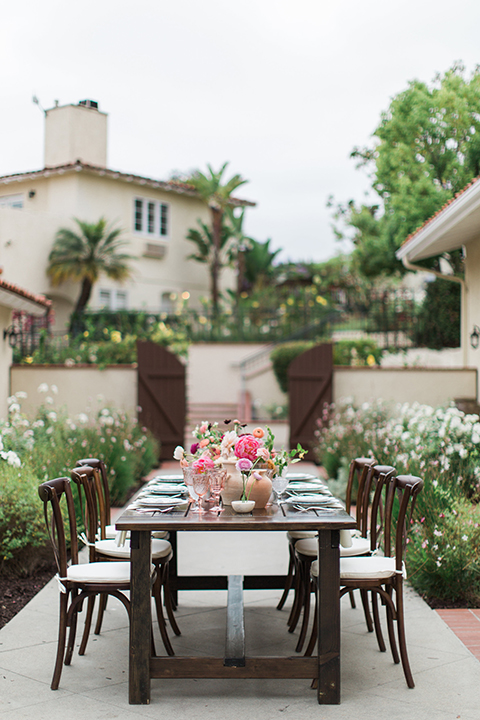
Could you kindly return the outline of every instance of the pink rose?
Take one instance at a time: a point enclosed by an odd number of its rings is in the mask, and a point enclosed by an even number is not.
[[[236,443],[234,449],[235,455],[239,458],[247,458],[253,462],[257,459],[257,451],[261,444],[257,438],[250,434],[241,435]]]
[[[237,461],[236,466],[237,470],[241,472],[247,472],[252,469],[253,463],[247,458],[241,458]]]
[[[263,447],[259,447],[257,451],[257,458],[259,458],[266,462],[270,459],[270,454],[267,448]]]
[[[192,466],[196,472],[201,473],[205,473],[207,469],[212,469],[215,467],[214,463],[210,457],[206,456],[202,456],[193,462]]]

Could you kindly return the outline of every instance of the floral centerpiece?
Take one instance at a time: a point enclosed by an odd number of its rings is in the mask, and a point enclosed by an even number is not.
[[[198,472],[205,472],[207,468],[221,465],[229,470],[229,481],[222,495],[224,504],[230,504],[232,498],[246,500],[258,494],[260,482],[264,480],[266,475],[273,477],[277,474],[282,474],[289,464],[301,461],[307,452],[298,444],[294,450],[274,450],[275,438],[270,428],[257,427],[250,433],[245,431],[246,425],[241,424],[238,420],[225,421],[226,430],[222,432],[217,422],[204,421],[194,429],[193,434],[195,440],[188,453],[180,445],[174,450],[174,458],[180,461],[182,467],[192,467]],[[262,499],[257,501],[257,507],[264,507],[270,496],[272,486],[270,481],[270,489],[266,486]]]

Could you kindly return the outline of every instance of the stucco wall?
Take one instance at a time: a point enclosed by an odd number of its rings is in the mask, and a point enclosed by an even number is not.
[[[9,377],[10,367],[12,360],[12,350],[7,340],[3,340],[3,330],[9,327],[11,319],[11,309],[0,305],[0,417],[7,417],[7,400],[9,393]]]
[[[470,335],[476,325],[480,329],[480,235],[476,240],[470,243],[466,247],[465,278],[467,291],[466,292],[466,309],[467,317],[466,322],[467,336],[466,341],[467,359],[468,365],[476,368],[480,373],[480,346],[476,349],[472,348],[470,342]],[[477,399],[480,403],[480,394]]]
[[[334,371],[334,400],[350,397],[358,404],[378,398],[393,402],[416,402],[437,405],[456,399],[475,399],[477,395],[477,369],[370,368],[336,367]],[[60,366],[14,366],[11,370],[11,392],[26,391],[29,398],[23,402],[24,409],[31,411],[45,400],[45,396],[38,393],[37,389],[41,383],[58,386],[58,395],[54,396],[56,406],[66,405],[72,415],[92,409],[97,410],[102,404],[112,404],[135,413],[137,404],[136,381],[136,368],[132,366],[112,366],[104,370],[98,370],[94,366],[67,368]],[[237,403],[242,388],[239,362],[263,346],[239,345],[199,345],[191,346],[187,375],[187,398],[190,403],[210,405],[217,403]],[[284,403],[286,398],[279,389],[271,370],[265,362],[253,378],[247,379],[246,385],[260,417],[265,417],[263,410],[270,405]]]

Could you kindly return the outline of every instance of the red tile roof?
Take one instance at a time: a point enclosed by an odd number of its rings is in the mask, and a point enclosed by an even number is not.
[[[101,176],[105,176],[115,180],[120,180],[137,184],[144,185],[169,192],[186,195],[194,197],[198,197],[198,193],[191,184],[173,180],[167,181],[163,181],[134,174],[117,171],[106,168],[85,163],[78,159],[76,162],[52,167],[48,167],[35,171],[21,173],[17,173],[0,177],[0,185],[5,185],[26,180],[33,180],[39,178],[46,178],[53,175],[61,175],[70,172],[75,172],[86,171]],[[255,202],[244,200],[237,198],[231,198],[231,204],[238,206],[256,206]]]
[[[2,299],[2,294],[5,298],[13,294],[12,303],[8,303],[8,306],[15,307],[19,309],[26,309],[30,303],[39,306],[45,310],[49,310],[53,302],[42,295],[32,293],[12,283],[10,283],[0,278],[0,304]],[[16,303],[14,298],[16,298],[20,301]],[[22,300],[27,302],[22,304]],[[25,307],[20,306],[25,305]]]
[[[402,246],[404,245],[412,239],[422,230],[429,224],[439,216],[443,211],[457,200],[461,196],[472,186],[480,180],[480,175],[468,183],[463,189],[458,192],[450,199],[433,215],[429,218],[406,238],[402,244]]]

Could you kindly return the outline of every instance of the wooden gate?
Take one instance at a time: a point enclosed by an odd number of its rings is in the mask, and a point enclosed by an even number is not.
[[[312,449],[315,443],[314,433],[317,428],[316,420],[322,415],[324,404],[332,402],[333,358],[333,346],[329,344],[323,344],[314,347],[298,356],[290,365],[288,372],[289,382],[289,410],[290,432],[290,447],[295,447],[299,442],[304,448],[310,450],[306,460],[314,461],[315,459]]]
[[[139,408],[138,415],[139,423],[148,428],[161,443],[160,460],[171,460],[176,446],[184,444],[184,434],[186,409],[185,390],[185,367],[176,356],[163,347],[154,343],[137,341],[138,368],[137,381],[138,404]]]

